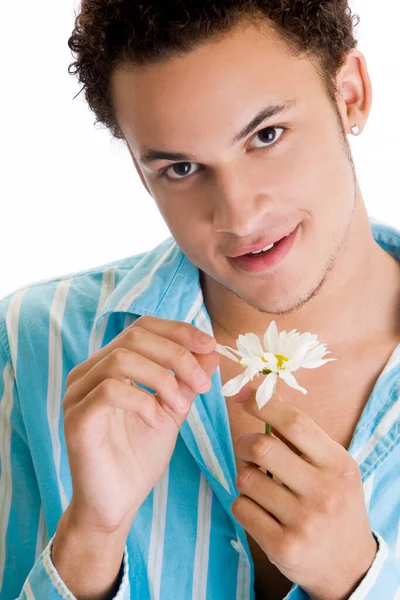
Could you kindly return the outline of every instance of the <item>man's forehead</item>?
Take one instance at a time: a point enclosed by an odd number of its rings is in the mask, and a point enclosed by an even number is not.
[[[284,81],[286,72],[290,72],[293,78],[293,63],[301,59],[294,56],[285,43],[279,39],[273,28],[269,27],[270,34],[261,34],[258,27],[247,24],[245,28],[237,29],[216,41],[206,41],[191,51],[143,65],[128,63],[120,64],[113,73],[111,81],[115,98],[119,105],[131,101],[147,103],[149,99],[153,102],[177,101],[185,92],[189,98],[192,95],[211,94],[216,101],[219,97],[225,100],[224,88],[229,88],[229,83],[247,85],[258,78],[263,78],[267,82]]]
[[[275,108],[294,103],[297,98],[302,96],[300,88],[309,86],[310,77],[317,77],[315,69],[309,60],[297,57],[266,37],[255,34],[256,44],[248,44],[249,39],[244,36],[243,46],[228,44],[227,49],[221,43],[209,44],[180,58],[175,57],[158,63],[141,66],[123,65],[113,74],[114,94],[114,105],[118,122],[126,137],[141,140],[141,146],[152,151],[155,141],[158,147],[164,143],[169,149],[171,136],[186,139],[188,130],[194,136],[205,137],[203,127],[219,128],[230,145],[232,135],[239,139],[241,132],[261,110],[281,112]]]

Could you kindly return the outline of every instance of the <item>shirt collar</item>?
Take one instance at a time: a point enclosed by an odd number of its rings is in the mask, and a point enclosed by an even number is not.
[[[174,239],[170,237],[150,251],[135,257],[137,261],[113,291],[103,305],[95,320],[94,327],[96,332],[102,319],[107,315],[120,312],[133,314],[138,316],[149,315],[157,316],[161,318],[190,322],[195,316],[194,308],[201,306],[203,299],[198,267],[189,260],[176,243]]]

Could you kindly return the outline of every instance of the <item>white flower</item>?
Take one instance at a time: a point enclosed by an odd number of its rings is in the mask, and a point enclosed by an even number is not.
[[[260,410],[272,397],[279,377],[285,381],[288,385],[306,395],[308,390],[298,385],[292,372],[300,368],[306,368],[311,369],[316,368],[330,361],[337,360],[333,358],[321,360],[325,355],[331,353],[326,350],[326,344],[319,344],[317,336],[310,333],[298,334],[295,328],[288,333],[284,331],[278,334],[276,322],[272,321],[264,335],[264,349],[259,338],[254,332],[239,336],[236,342],[237,350],[229,347],[218,344],[215,350],[246,368],[244,373],[228,381],[222,388],[222,394],[227,397],[237,394],[243,386],[261,374],[268,375],[258,388],[256,394],[256,403]],[[233,354],[238,354],[239,358]]]

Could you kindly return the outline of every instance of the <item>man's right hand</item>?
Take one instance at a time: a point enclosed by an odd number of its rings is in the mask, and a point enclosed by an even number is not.
[[[145,316],[138,319],[106,346],[70,372],[67,379],[67,389],[63,403],[65,436],[73,487],[73,496],[68,510],[76,527],[99,534],[123,531],[127,535],[138,510],[169,464],[181,425],[186,418],[196,395],[209,391],[211,384],[210,378],[219,364],[219,354],[215,351],[216,339],[207,335],[207,343],[199,341],[200,330],[188,323]],[[156,391],[155,395],[136,386],[134,381]],[[181,399],[185,400],[185,406],[179,403]]]

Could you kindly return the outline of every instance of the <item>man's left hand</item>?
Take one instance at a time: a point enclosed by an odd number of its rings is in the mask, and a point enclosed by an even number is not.
[[[257,542],[272,563],[289,579],[304,589],[313,600],[347,600],[369,570],[377,551],[377,544],[372,534],[366,509],[361,475],[358,465],[343,446],[336,442],[306,414],[298,408],[282,402],[274,397],[259,411],[253,395],[242,403],[245,411],[268,424],[301,453],[297,454],[278,438],[263,434],[250,434],[241,436],[236,447],[238,458],[248,463],[238,471],[236,484],[240,494],[232,504],[232,514]],[[259,466],[279,479],[279,483],[262,472]]]

